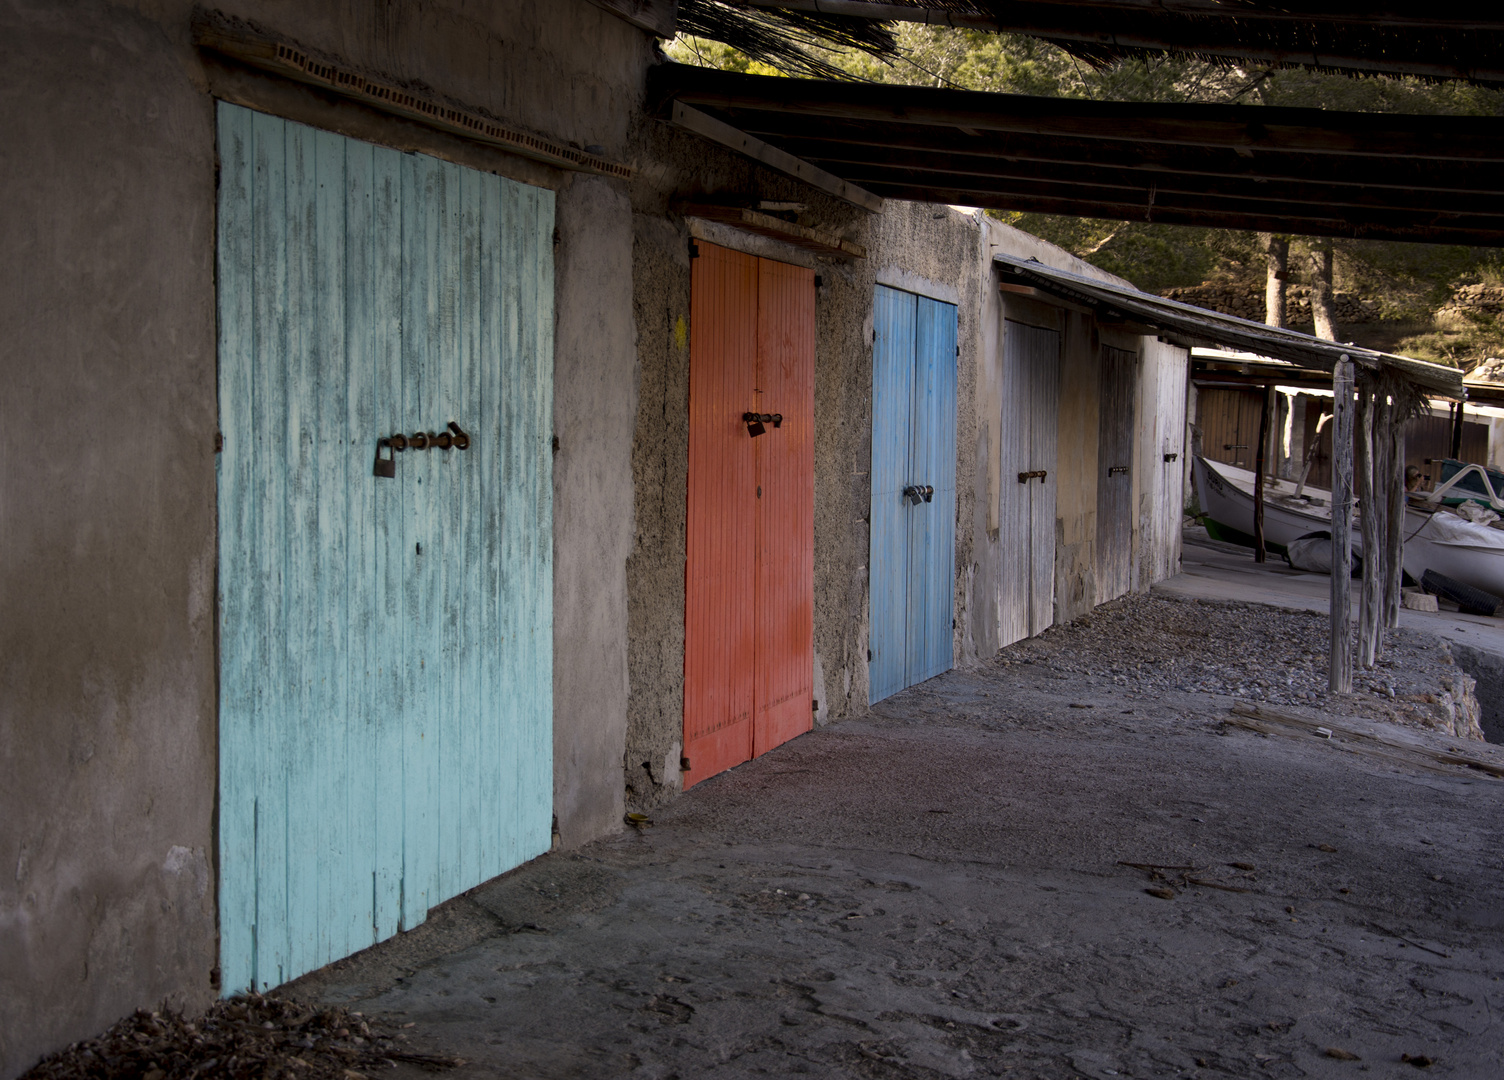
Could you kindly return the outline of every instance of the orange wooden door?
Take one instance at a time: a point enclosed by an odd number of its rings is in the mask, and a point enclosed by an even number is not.
[[[757,478],[757,561],[754,654],[755,674],[754,757],[810,729],[812,721],[813,451],[814,286],[812,270],[763,259],[759,261],[757,411],[782,415],[780,426],[753,440]]]
[[[811,727],[813,552],[813,436],[814,272],[699,242],[692,275],[685,642],[684,787],[688,787],[788,740]],[[782,415],[779,424],[766,423],[762,434],[752,438],[743,416],[750,412]]]

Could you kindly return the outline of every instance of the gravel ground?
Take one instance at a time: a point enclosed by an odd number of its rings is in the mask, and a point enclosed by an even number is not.
[[[307,1001],[359,1011],[389,1031],[410,1031],[413,1051],[466,1060],[448,1076],[657,1080],[799,1075],[839,1078],[1152,1077],[1504,1076],[1504,850],[1504,780],[1415,756],[1364,757],[1341,739],[1256,734],[1225,722],[1236,696],[1355,725],[1393,710],[1399,721],[1375,724],[1418,745],[1492,758],[1495,747],[1434,730],[1463,687],[1442,645],[1399,634],[1366,691],[1326,712],[1319,655],[1324,622],[1299,613],[1148,598],[1128,600],[1005,652],[977,670],[955,671],[882,702],[869,718],[818,730],[700,786],[654,814],[655,825],[531,863],[437,909],[425,925],[289,987]],[[418,1075],[405,1064],[372,1075]]]

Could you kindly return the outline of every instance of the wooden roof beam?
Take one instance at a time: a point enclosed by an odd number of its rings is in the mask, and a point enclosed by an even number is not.
[[[672,104],[670,116],[674,123],[703,137],[741,153],[769,167],[801,180],[818,189],[870,212],[882,210],[882,198],[732,126],[717,118],[676,101]]]
[[[974,190],[961,186],[923,186],[872,184],[872,190],[888,198],[1112,220],[1154,221],[1159,223],[1332,237],[1504,247],[1504,229],[1480,229],[1404,224],[1354,223],[1342,217],[1303,217],[1298,219],[1261,213],[1191,209],[1136,204]]]
[[[910,150],[924,154],[949,153],[975,160],[1098,166],[1147,173],[1301,182],[1316,176],[1323,182],[1360,185],[1369,188],[1493,194],[1504,190],[1504,172],[1489,164],[1393,159],[1380,168],[1364,159],[1347,156],[1326,157],[1318,153],[1242,154],[1223,149],[1155,146],[1129,146],[1116,141],[1038,137],[1005,132],[973,137],[951,128],[833,121],[807,121],[790,115],[742,111],[732,114],[733,124],[798,154],[810,147],[878,147],[895,151]]]
[[[1396,157],[1504,163],[1504,119],[1491,117],[1409,116],[1270,107],[1088,101],[918,87],[847,83],[752,75],[664,63],[649,72],[650,96],[674,99],[697,108],[783,112],[834,118],[1128,142],[1282,152],[1340,154],[1386,160]]]
[[[1188,195],[1239,201],[1305,203],[1331,207],[1386,210],[1424,210],[1482,216],[1504,216],[1504,176],[1495,191],[1471,193],[1332,182],[1317,176],[1297,181],[1264,181],[1107,167],[1076,163],[1012,162],[954,154],[874,147],[827,146],[796,141],[788,146],[802,158],[838,174],[880,179],[890,183],[924,184],[949,177],[970,177],[1011,182],[1039,182],[1113,189],[1140,195]]]
[[[1245,22],[1289,22],[1444,29],[1451,32],[1504,31],[1504,20],[1486,10],[1461,10],[1455,15],[1438,15],[1435,4],[1417,3],[1409,7],[1391,4],[1354,8],[1346,4],[1303,4],[1298,8],[1243,5],[1231,9],[1225,0],[1020,0],[1004,5],[994,3],[973,5],[976,15],[953,9],[883,3],[879,0],[741,0],[749,6],[807,11],[891,21],[905,21],[983,29],[999,29],[999,19],[979,12],[989,9],[1001,9],[1007,29],[1013,29],[1013,20],[1032,14],[1036,17],[1080,17],[1082,9],[1146,16],[1193,16],[1204,19],[1234,19]]]
[[[1289,223],[1284,229],[1267,231],[1301,231],[1303,222],[1341,219],[1357,230],[1371,225],[1389,228],[1443,228],[1504,233],[1504,205],[1487,214],[1462,214],[1424,209],[1343,208],[1320,202],[1284,202],[1272,199],[1232,198],[1159,190],[1141,192],[1077,183],[991,177],[952,177],[939,182],[943,188],[954,187],[978,194],[1068,200],[1088,206],[1113,207],[1113,213],[1093,212],[1087,216],[1114,217],[1118,207],[1132,208],[1139,220],[1161,220],[1163,212],[1178,211],[1276,217]],[[918,189],[930,187],[935,181],[856,167],[849,173],[864,185],[876,190],[895,186]]]

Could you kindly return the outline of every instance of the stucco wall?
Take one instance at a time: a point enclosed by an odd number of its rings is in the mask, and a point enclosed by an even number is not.
[[[215,957],[214,846],[215,331],[213,297],[214,172],[212,114],[192,88],[173,37],[158,24],[114,8],[17,3],[0,7],[0,130],[4,249],[0,309],[4,344],[0,420],[0,890],[0,1077],[18,1073],[44,1052],[166,997],[194,1006],[209,998]]]
[[[958,551],[957,604],[962,613],[974,484],[975,374],[979,346],[978,275],[981,226],[973,217],[939,206],[893,203],[876,218],[691,136],[649,119],[644,126],[641,159],[652,163],[634,185],[634,304],[638,322],[639,404],[632,459],[635,493],[635,532],[628,572],[630,698],[626,752],[622,762],[629,809],[646,810],[679,791],[678,763],[683,727],[684,585],[690,289],[689,242],[694,237],[813,269],[817,272],[815,398],[814,692],[817,724],[867,712],[867,570],[870,469],[872,290],[878,282],[959,304],[958,358],[958,507],[965,557]],[[720,198],[754,206],[761,199],[799,203],[799,223],[843,235],[868,247],[868,259],[837,259],[677,213],[680,202]]]
[[[634,418],[634,342],[628,274],[632,238],[623,182],[580,178],[215,60],[192,47],[190,1],[54,4],[0,1],[0,133],[5,263],[0,315],[5,343],[0,421],[0,767],[0,1078],[17,1074],[42,1054],[165,998],[193,1008],[215,995],[216,798],[214,96],[405,150],[417,150],[558,190],[555,532],[556,806],[563,843],[579,843],[621,824],[620,753],[626,725],[625,566],[632,516],[628,451]],[[522,0],[505,4],[230,1],[220,9],[373,72],[419,83],[527,129],[626,158],[651,45],[644,34],[582,0]]]

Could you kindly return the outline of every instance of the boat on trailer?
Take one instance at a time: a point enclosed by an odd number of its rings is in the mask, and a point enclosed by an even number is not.
[[[1469,499],[1497,512],[1504,512],[1504,494],[1482,466],[1465,464],[1452,472],[1437,489],[1407,503],[1402,561],[1405,573],[1419,583],[1427,570],[1504,598],[1504,528],[1469,520],[1444,504]],[[1193,476],[1198,499],[1212,538],[1253,546],[1255,473],[1196,456],[1193,461]],[[1320,489],[1302,488],[1290,480],[1266,478],[1264,524],[1266,548],[1282,554],[1290,543],[1313,532],[1331,531],[1331,492]],[[1354,550],[1362,554],[1359,508],[1354,511],[1352,538]]]

